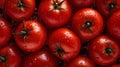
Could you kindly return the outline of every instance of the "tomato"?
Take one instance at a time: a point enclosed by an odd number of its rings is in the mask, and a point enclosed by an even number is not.
[[[51,54],[47,51],[43,50],[44,51],[37,52],[27,56],[28,57],[25,57],[23,64],[23,66],[21,67],[58,67],[58,62],[56,58]]]
[[[78,57],[72,61],[71,60],[69,64],[68,62],[68,65],[65,67],[95,67],[95,65],[91,60],[86,57],[82,56],[80,56]]]
[[[69,5],[67,0],[42,0],[39,6],[38,13],[43,22],[48,26],[53,28],[62,26],[66,24],[69,20],[71,16],[71,9],[70,5]]]
[[[77,12],[75,14],[72,19],[72,27],[74,31],[78,34],[81,39],[81,40],[86,41],[90,40],[94,38],[98,35],[100,34],[103,29],[103,24],[104,26],[103,21],[103,20],[101,16],[96,10],[89,8],[85,8],[81,10],[80,10]]]
[[[120,64],[115,64],[110,67],[120,67]]]
[[[115,62],[119,55],[119,47],[117,43],[108,37],[104,35],[102,36],[100,36],[93,40],[89,45],[89,50],[88,48],[89,55],[92,59],[93,60],[98,64],[101,65],[107,65],[111,64]]]
[[[49,48],[50,48],[52,53],[59,58],[63,60],[67,61],[76,57],[79,53],[81,47],[81,43],[79,38],[74,34],[76,33],[74,33],[70,30],[66,28],[60,28],[54,31],[53,32],[50,36],[48,42]]]
[[[47,35],[46,31],[43,25],[36,21],[32,20],[27,20],[29,21],[26,21],[20,24],[17,28],[15,32],[15,33],[14,37],[17,44],[23,51],[28,52],[33,52],[38,50],[42,48],[45,44],[46,39]]]
[[[119,10],[120,10],[120,0],[96,0],[96,6],[98,10],[103,16],[104,18],[108,18],[111,14]]]
[[[113,37],[119,40],[120,40],[120,22],[119,24],[120,18],[119,20],[120,16],[120,11],[118,11],[114,13],[113,14],[108,20],[107,25],[107,32]]]
[[[89,7],[93,5],[94,1],[95,0],[71,0],[71,2],[72,6],[73,6],[80,9],[83,8]]]
[[[0,50],[0,67],[20,67],[21,62],[21,58],[20,53],[15,47],[11,46],[7,46],[1,49]]]
[[[0,47],[4,46],[9,40],[11,36],[11,29],[8,23],[4,18],[0,18]]]
[[[30,16],[34,13],[35,5],[35,0],[7,0],[5,3],[5,11],[7,15],[11,18],[16,21],[19,21],[27,19],[30,17],[32,17]]]

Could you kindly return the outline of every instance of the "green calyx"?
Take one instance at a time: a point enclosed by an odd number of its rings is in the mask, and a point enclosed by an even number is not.
[[[25,4],[24,4],[23,0],[20,0],[17,4],[17,8],[18,6],[21,10],[22,11],[24,12],[25,11],[24,8],[31,8]]]
[[[1,62],[5,63],[5,66],[8,67],[8,65],[7,61],[6,56],[4,56],[0,55],[0,63],[3,63]]]
[[[62,10],[64,9],[60,7],[61,5],[64,1],[64,0],[60,2],[58,2],[58,0],[55,1],[53,0],[54,9]]]
[[[61,45],[57,45],[56,47],[55,54],[56,52],[59,56],[63,56],[61,55],[65,54],[65,52],[62,48],[62,47],[59,46]]]
[[[109,5],[109,9],[111,10],[116,7],[116,4],[113,2],[112,1]]]
[[[32,30],[27,30],[23,22],[23,26],[21,31],[19,32],[18,33],[18,34],[23,36],[23,39],[25,43],[26,41],[26,37],[30,34],[28,33]]]
[[[88,20],[85,20],[87,21],[83,24],[82,29],[88,29],[93,35],[93,31],[92,28],[93,22]]]
[[[115,52],[115,50],[110,47],[110,44],[108,44],[105,49],[104,48],[103,54],[106,54],[110,56],[113,56],[113,52]]]

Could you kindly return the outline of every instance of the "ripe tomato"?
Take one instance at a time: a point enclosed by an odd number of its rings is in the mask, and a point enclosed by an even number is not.
[[[45,45],[46,37],[47,34],[45,28],[44,29],[43,25],[36,21],[32,20],[27,20],[29,21],[26,21],[20,24],[16,30],[15,33],[14,37],[17,44],[21,49],[27,52],[32,52],[36,51],[40,49]]]
[[[98,35],[100,34],[103,29],[103,20],[101,16],[96,10],[90,8],[87,8],[80,10],[76,13],[75,14],[73,17],[72,22],[72,27],[77,34],[78,34],[80,38],[84,41],[90,40],[94,38]]]
[[[0,50],[0,67],[20,67],[21,61],[21,57],[19,52],[15,47],[11,46],[7,46],[1,49]]]
[[[6,1],[5,2],[5,11],[8,16],[14,20],[19,21],[24,20],[28,18],[33,14],[35,7],[35,0],[8,0]]]
[[[94,0],[71,0],[72,7],[73,6],[77,8],[84,8],[92,6],[92,5],[94,2]]]
[[[47,51],[43,50],[45,51],[42,51],[35,53],[32,54],[27,56],[24,61],[23,64],[23,66],[21,67],[58,67],[58,62],[56,58],[51,54]]]
[[[80,56],[78,57],[72,61],[69,62],[71,63],[68,63],[66,67],[95,67],[95,64],[89,59],[86,57]]]
[[[79,38],[70,30],[65,28],[60,28],[56,30],[50,35],[50,37],[48,41],[49,48],[51,49],[51,52],[59,58],[66,61],[74,58],[78,55],[81,47],[81,43]]]
[[[98,10],[103,16],[103,17],[107,18],[108,17],[113,13],[119,10],[120,10],[120,0],[96,0],[96,6]]]
[[[89,55],[97,64],[102,65],[108,65],[113,63],[114,62],[115,62],[119,55],[119,47],[117,43],[109,38],[110,37],[104,36],[100,36],[98,37],[89,44],[89,52],[88,50],[89,54]]]
[[[70,5],[69,5],[67,0],[42,0],[39,6],[38,13],[40,17],[47,26],[52,27],[59,27],[65,25],[69,20],[71,16],[71,10]]]
[[[113,14],[108,20],[107,25],[107,30],[110,35],[115,38],[119,40],[120,40],[120,21],[119,23],[120,19],[119,20],[120,16],[120,11],[118,11],[114,13]]]
[[[4,46],[9,40],[11,36],[11,29],[8,23],[4,18],[0,18],[0,47]]]

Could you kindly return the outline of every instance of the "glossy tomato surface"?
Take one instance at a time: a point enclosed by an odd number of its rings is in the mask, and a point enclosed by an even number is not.
[[[114,13],[109,19],[107,23],[107,30],[110,35],[115,38],[119,40],[120,40],[120,21],[119,23],[120,19],[119,20],[120,16],[120,11],[118,11]]]
[[[55,57],[51,54],[50,55],[49,51],[41,51],[30,55],[26,57],[23,63],[23,67],[40,67],[38,66],[43,67],[58,67],[58,62]]]
[[[95,65],[91,60],[86,57],[82,56],[80,56],[74,59],[74,60],[69,63],[68,63],[66,67],[95,67]]]
[[[69,60],[74,58],[78,55],[80,51],[81,45],[80,39],[77,37],[75,33],[74,33],[70,30],[66,28],[62,28],[58,29],[52,32],[52,33],[49,38],[48,43],[49,47],[54,55],[63,60]]]
[[[70,0],[72,5],[73,6],[80,9],[88,7],[91,7],[94,2],[94,0]]]
[[[102,17],[96,10],[89,8],[85,8],[83,9],[82,9],[75,13],[75,14],[72,19],[72,27],[75,32],[79,35],[80,39],[84,40],[82,41],[87,41],[92,39],[99,35],[102,31],[103,29],[103,25],[104,25]]]
[[[103,35],[101,36],[100,36],[93,40],[89,45],[89,52],[88,50],[89,54],[89,55],[92,59],[93,60],[98,64],[101,65],[109,65],[115,62],[119,55],[119,49],[120,51],[118,44],[114,41],[109,38],[109,37]]]
[[[17,28],[15,32],[15,33],[14,37],[17,44],[21,49],[27,52],[33,52],[41,49],[45,44],[46,39],[47,35],[46,30],[43,25],[36,21],[32,20],[27,20],[29,21],[26,21],[20,24]]]
[[[6,1],[5,2],[5,11],[7,15],[11,18],[16,21],[20,21],[30,18],[34,12],[35,8],[35,0],[8,0]]]
[[[10,26],[8,22],[8,21],[3,18],[0,18],[0,47],[4,46],[6,43],[7,45],[7,43],[9,40],[11,36],[12,35]]]
[[[107,18],[111,16],[112,14],[113,13],[120,10],[120,0],[94,0],[96,1],[95,5],[96,3],[96,7],[98,11],[102,14],[104,18]]]
[[[39,6],[38,13],[43,22],[48,26],[53,28],[62,26],[66,24],[66,22],[67,24],[71,16],[71,8],[67,0],[42,0]]]
[[[21,62],[21,58],[20,53],[14,46],[7,46],[1,49],[0,50],[0,67],[20,67]]]

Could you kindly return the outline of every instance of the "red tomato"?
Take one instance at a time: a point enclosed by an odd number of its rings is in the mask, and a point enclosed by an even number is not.
[[[103,16],[104,17],[108,18],[106,17],[108,17],[113,13],[119,10],[120,10],[120,0],[96,0],[96,6],[98,10]]]
[[[0,67],[20,67],[21,61],[21,57],[19,52],[15,47],[11,46],[7,46],[3,48],[0,50]]]
[[[96,10],[90,8],[87,8],[80,10],[76,13],[75,14],[73,17],[72,22],[72,27],[77,34],[78,34],[80,38],[84,41],[90,40],[94,38],[98,35],[100,34],[103,29],[103,20],[101,16]]]
[[[39,6],[38,13],[41,18],[46,25],[50,27],[59,27],[65,25],[69,20],[71,16],[71,10],[70,5],[69,5],[67,0],[42,0]]]
[[[94,2],[94,0],[71,0],[72,7],[73,6],[77,8],[84,8],[92,6]]]
[[[0,47],[4,46],[9,40],[11,36],[11,29],[8,23],[5,19],[1,18],[0,19]]]
[[[113,14],[108,20],[107,25],[107,30],[110,35],[115,38],[119,40],[120,40],[120,21],[119,23],[120,19],[120,11],[118,11],[114,13]]]
[[[51,54],[47,51],[42,51],[35,53],[27,56],[24,61],[23,64],[23,66],[21,67],[58,67],[58,62],[56,58]]]
[[[14,20],[19,21],[24,20],[30,17],[32,17],[30,16],[34,13],[35,5],[35,0],[7,0],[5,3],[5,10],[7,15]]]
[[[49,47],[54,55],[55,55],[59,58],[63,60],[69,60],[75,58],[79,53],[81,47],[81,43],[79,38],[70,30],[65,28],[59,28],[59,29],[54,31],[50,36],[49,41],[48,39],[49,42],[48,43]]]
[[[95,67],[95,65],[91,60],[86,57],[78,56],[80,57],[78,57],[72,61],[69,62],[71,63],[67,63],[69,64],[65,67]]]
[[[108,65],[113,63],[114,62],[115,62],[119,55],[119,47],[117,43],[109,38],[110,37],[104,36],[100,36],[98,37],[89,44],[89,51],[88,49],[89,55],[92,59],[93,60],[98,64],[101,65]]]
[[[45,28],[44,29],[43,25],[36,21],[31,20],[27,20],[29,21],[26,21],[20,24],[17,28],[15,32],[15,33],[14,37],[17,44],[21,49],[27,52],[33,52],[38,50],[42,48],[45,44],[46,38],[46,33],[47,35]]]
[[[111,67],[120,67],[120,64],[114,64],[116,65],[112,65]]]

